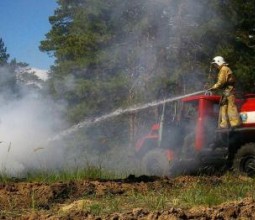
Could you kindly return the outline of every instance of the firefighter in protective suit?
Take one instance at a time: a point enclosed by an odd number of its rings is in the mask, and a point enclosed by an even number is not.
[[[213,60],[211,64],[216,67],[219,71],[218,75],[218,79],[216,83],[209,89],[207,90],[212,91],[221,89],[223,92],[220,102],[219,122],[218,127],[221,128],[229,128],[229,126],[232,128],[237,127],[241,124],[241,120],[235,102],[234,87],[235,89],[235,79],[231,70],[228,66],[223,57],[219,56],[216,56]]]

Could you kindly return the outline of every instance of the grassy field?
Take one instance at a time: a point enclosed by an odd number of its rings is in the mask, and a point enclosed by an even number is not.
[[[40,190],[39,186],[55,187],[56,184],[62,184],[61,187],[66,187],[67,189],[64,196],[60,198],[61,206],[56,198],[50,197],[51,191],[44,191],[49,192],[50,204],[47,212],[56,215],[63,215],[68,210],[78,209],[77,207],[83,211],[95,216],[105,216],[114,213],[120,213],[139,208],[151,211],[166,210],[173,208],[189,209],[195,207],[203,207],[210,208],[227,202],[240,201],[246,198],[255,199],[255,179],[249,177],[227,173],[221,176],[181,176],[174,178],[164,178],[140,176],[141,177],[129,176],[124,177],[126,175],[107,172],[99,168],[89,167],[85,169],[79,169],[75,171],[49,172],[32,172],[28,173],[26,178],[18,179],[11,178],[5,175],[0,175],[0,182],[5,185],[2,189],[14,184],[17,189],[22,188],[19,184],[26,186],[29,182],[32,190],[29,193],[29,205],[24,208],[24,212],[45,212],[39,194]],[[17,209],[14,205],[7,208],[1,207],[1,214],[10,212],[17,213]],[[70,183],[76,183],[75,187],[69,189]],[[8,197],[12,203],[12,193],[8,193]],[[15,198],[17,201],[17,195],[15,194]],[[91,190],[86,189],[91,188]]]
[[[114,212],[122,212],[126,210],[130,210],[138,207],[147,209],[151,211],[171,209],[171,207],[189,209],[197,206],[212,207],[226,202],[239,201],[248,197],[254,199],[255,197],[255,180],[251,178],[240,176],[235,176],[232,174],[227,174],[221,177],[206,177],[202,176],[198,177],[188,177],[190,176],[180,177],[172,180],[166,179],[162,179],[157,187],[154,185],[147,184],[147,189],[144,191],[131,190],[127,195],[113,195],[109,194],[99,198],[94,195],[84,196],[85,201],[90,200],[91,204],[85,208],[96,215],[107,214]]]

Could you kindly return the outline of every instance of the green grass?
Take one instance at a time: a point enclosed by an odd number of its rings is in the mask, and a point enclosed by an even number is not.
[[[196,206],[201,206],[210,207],[218,205],[225,202],[237,201],[247,197],[255,199],[255,178],[251,178],[243,176],[236,176],[230,173],[220,177],[207,177],[203,176],[195,177],[191,177],[191,182],[184,177],[183,181],[177,177],[176,179],[162,180],[156,185],[152,182],[146,184],[146,190],[129,189],[123,194],[111,194],[111,193],[99,196],[89,194],[77,199],[83,199],[91,202],[85,204],[83,209],[97,216],[102,215],[129,210],[136,208],[144,208],[150,210],[166,210],[173,207],[184,208],[190,208]],[[118,174],[106,171],[99,167],[87,166],[87,168],[74,170],[65,170],[57,172],[49,171],[36,171],[27,173],[27,177],[21,181],[49,183],[71,181],[103,179],[110,180],[125,177],[123,174]],[[6,183],[7,183],[13,179],[5,175],[0,175],[0,181]],[[31,209],[36,209],[36,201],[32,192],[31,197]]]
[[[240,178],[236,176],[227,174],[220,178],[220,182],[215,184],[214,182],[210,183],[201,181],[204,178],[198,178],[197,182],[192,183],[189,187],[182,189],[176,189],[171,193],[171,197],[174,197],[176,201],[177,201],[175,205],[189,208],[194,206],[203,205],[209,207],[221,204],[222,203],[230,201],[237,201],[247,197],[255,198],[255,194],[254,190],[255,184],[255,179],[251,178]]]
[[[196,181],[184,186],[182,184],[178,184],[173,187],[159,188],[158,190],[150,189],[144,192],[132,191],[124,195],[106,195],[99,198],[95,196],[85,195],[83,199],[89,200],[93,203],[86,207],[84,209],[96,215],[102,215],[117,212],[121,212],[127,210],[131,210],[135,208],[144,208],[150,210],[165,210],[173,207],[188,208],[196,206],[201,206],[211,207],[225,202],[241,200],[246,197],[250,197],[255,198],[255,194],[254,190],[255,184],[255,179],[249,178],[239,178],[229,175],[227,175],[220,178],[221,181],[209,183],[204,181],[204,177],[198,177]]]
[[[0,182],[2,183],[6,183],[14,181],[23,181],[34,182],[51,183],[58,182],[75,181],[87,179],[93,180],[94,179],[113,179],[120,178],[124,177],[119,174],[112,172],[106,171],[99,167],[91,166],[89,166],[85,168],[73,169],[64,169],[59,171],[45,170],[30,170],[29,172],[23,173],[21,178],[17,177],[12,177],[5,173],[0,173]]]
[[[154,211],[159,210],[166,210],[175,207],[188,209],[192,207],[199,206],[212,207],[227,202],[238,201],[247,197],[255,198],[255,179],[245,177],[241,178],[227,174],[219,179],[222,181],[209,183],[204,181],[204,177],[198,177],[196,181],[184,186],[180,184],[173,187],[160,188],[159,190],[151,189],[147,191],[143,192],[134,191],[128,195],[106,196],[101,198],[93,197],[84,197],[91,200],[92,204],[89,209],[85,207],[86,211],[91,209],[99,215],[109,214],[115,212],[121,212],[127,210],[131,210],[135,208],[143,208]]]
[[[94,179],[113,179],[117,177],[117,174],[111,172],[105,171],[101,168],[91,166],[83,169],[69,170],[68,168],[67,170],[55,171],[36,171],[27,173],[26,178],[27,181],[45,182],[49,183],[61,181],[63,182],[70,181],[75,181],[87,179],[93,180]]]

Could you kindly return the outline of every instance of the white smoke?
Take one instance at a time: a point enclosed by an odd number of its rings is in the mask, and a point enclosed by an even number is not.
[[[56,164],[62,159],[63,150],[55,146],[51,148],[47,142],[49,137],[59,129],[63,128],[65,124],[58,110],[58,107],[53,101],[48,98],[43,98],[41,94],[34,95],[38,91],[28,90],[30,93],[18,98],[13,98],[13,96],[9,94],[3,94],[3,90],[1,94],[0,94],[2,102],[0,109],[0,173],[5,172],[3,173],[14,175],[24,172],[30,168],[35,169],[39,168],[54,169]],[[8,70],[1,69],[1,73]]]

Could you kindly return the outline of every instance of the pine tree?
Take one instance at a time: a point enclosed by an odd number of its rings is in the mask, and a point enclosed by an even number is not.
[[[8,100],[12,98],[16,98],[17,97],[19,92],[18,89],[16,78],[16,74],[15,71],[8,62],[9,56],[10,56],[7,52],[7,48],[6,48],[2,39],[1,37],[0,39],[0,92],[1,100]]]
[[[7,48],[5,46],[4,42],[2,38],[0,38],[0,66],[7,64],[8,58],[9,58],[9,54],[7,52]]]
[[[103,110],[107,112],[114,108],[121,101],[120,90],[125,96],[125,76],[118,70],[113,70],[116,66],[112,58],[109,63],[105,62],[110,58],[106,54],[105,50],[113,38],[111,30],[111,19],[110,15],[115,1],[87,0],[73,2],[64,0],[59,2],[59,8],[55,11],[54,15],[50,17],[50,21],[52,28],[46,36],[46,40],[42,41],[40,50],[55,54],[56,60],[56,64],[54,68],[51,80],[51,89],[56,97],[66,100],[69,104],[69,110],[68,115],[72,121],[78,121],[89,115],[97,115]],[[108,101],[109,97],[113,102]]]
[[[254,30],[255,26],[255,0],[240,1],[242,0],[234,0],[232,1],[224,1],[224,7],[219,8],[219,12],[220,12],[224,20],[228,22],[228,27],[224,32],[226,41],[217,48],[217,52],[226,58],[235,74],[238,80],[238,88],[239,92],[245,93],[250,92],[254,92],[255,74],[254,75],[255,67],[254,69],[255,57],[255,34]]]

